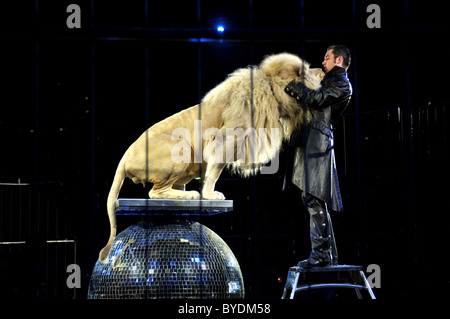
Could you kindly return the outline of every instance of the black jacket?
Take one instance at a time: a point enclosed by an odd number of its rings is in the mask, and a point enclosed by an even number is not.
[[[301,83],[294,80],[284,90],[302,104],[314,109],[312,122],[308,126],[304,126],[295,134],[296,138],[293,142],[294,151],[292,172],[287,174],[286,179],[292,178],[292,183],[302,190],[326,202],[331,210],[338,211],[343,210],[336,167],[334,148],[333,124],[337,122],[345,110],[351,98],[352,88],[345,69],[336,66],[326,74],[321,83],[321,88],[317,91],[309,89]]]

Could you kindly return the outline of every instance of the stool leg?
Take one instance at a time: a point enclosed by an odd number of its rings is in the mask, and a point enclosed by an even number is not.
[[[359,288],[355,288],[356,296],[357,294],[358,299],[362,299],[362,296]]]
[[[371,288],[369,283],[366,278],[364,273],[361,269],[360,274],[362,279],[371,297],[371,299],[376,299],[376,298]]]
[[[283,291],[282,298],[282,299],[286,299],[286,298],[289,293],[289,296],[292,290],[292,285],[288,285],[286,282],[286,284]]]
[[[287,295],[291,292],[293,284],[293,280],[294,278],[291,270],[289,270],[288,273],[285,286],[283,291],[282,298],[282,299],[286,299]]]
[[[300,272],[295,272],[295,277],[294,282],[292,286],[292,290],[290,295],[290,299],[294,299],[294,296],[296,292],[297,288],[297,286],[299,278]]]
[[[286,299],[286,298],[289,293],[289,299],[293,299],[295,294],[299,278],[299,272],[297,271],[293,271],[289,270],[288,274],[285,287],[283,291],[282,298],[282,299]]]

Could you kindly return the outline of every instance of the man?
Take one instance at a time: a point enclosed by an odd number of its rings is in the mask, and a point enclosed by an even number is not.
[[[294,165],[292,173],[292,182],[302,190],[302,199],[310,216],[311,254],[309,258],[297,264],[301,267],[321,267],[339,264],[334,235],[329,211],[343,211],[336,168],[333,135],[333,126],[342,115],[350,100],[352,92],[352,88],[347,75],[347,70],[350,64],[351,58],[348,48],[342,45],[331,45],[327,50],[322,64],[325,75],[321,83],[321,88],[317,91],[309,89],[302,83],[292,80],[284,90],[301,103],[315,110],[311,123],[300,131],[294,145],[295,146]]]

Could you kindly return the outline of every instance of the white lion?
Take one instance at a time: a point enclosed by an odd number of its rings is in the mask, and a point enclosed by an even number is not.
[[[312,112],[307,108],[303,109],[297,101],[286,94],[283,90],[292,79],[302,82],[311,89],[318,89],[324,74],[320,69],[310,69],[308,63],[303,61],[297,56],[286,53],[266,57],[259,66],[239,69],[229,75],[227,79],[210,91],[204,98],[200,104],[181,111],[152,126],[139,137],[128,149],[119,162],[107,201],[107,206],[111,229],[109,241],[100,253],[100,261],[104,261],[108,255],[117,231],[115,212],[115,205],[125,177],[131,178],[134,183],[153,183],[153,187],[149,193],[149,198],[165,198],[200,199],[200,193],[196,191],[184,191],[184,186],[194,178],[201,177],[203,182],[202,191],[202,199],[225,199],[224,194],[215,191],[215,184],[226,165],[245,176],[252,174],[255,168],[259,168],[273,159],[281,147],[282,140],[290,137],[294,129],[305,119],[309,122]],[[173,161],[173,149],[179,147],[181,141],[190,152],[191,161]],[[227,129],[246,131],[253,128],[257,136],[251,142],[248,134],[227,136]],[[183,135],[181,139],[173,139],[173,132],[181,128],[191,133]],[[199,164],[195,162],[194,154],[203,154]],[[268,135],[259,139],[258,134],[263,131]],[[204,138],[202,144],[194,139],[199,136]],[[234,156],[241,150],[244,156]],[[201,128],[196,125],[201,119]],[[281,132],[276,136],[272,136],[274,132]],[[210,152],[203,152],[207,147]],[[195,132],[196,126],[199,132]]]

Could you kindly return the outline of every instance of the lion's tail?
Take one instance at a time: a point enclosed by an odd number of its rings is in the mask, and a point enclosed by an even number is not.
[[[115,210],[115,204],[117,199],[124,180],[126,176],[125,171],[125,154],[122,158],[118,165],[112,185],[108,196],[107,203],[107,210],[109,218],[110,224],[110,236],[107,245],[100,251],[99,258],[100,262],[104,262],[108,255],[111,248],[116,235],[117,228]]]

